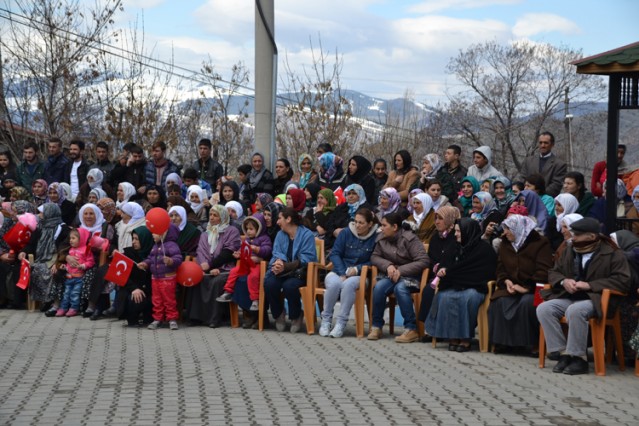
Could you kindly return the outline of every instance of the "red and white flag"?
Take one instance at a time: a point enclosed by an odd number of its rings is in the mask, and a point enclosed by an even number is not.
[[[104,279],[112,282],[119,286],[124,286],[128,280],[134,266],[134,261],[119,252],[114,252],[112,259]]]
[[[16,285],[19,288],[26,290],[28,287],[30,280],[30,264],[27,259],[23,259],[21,263],[21,270],[19,279]]]
[[[240,263],[239,270],[240,274],[249,274],[250,270],[255,264],[252,259],[252,250],[250,244],[244,240],[241,245],[240,250]]]
[[[23,250],[27,245],[30,241],[32,232],[29,228],[22,223],[18,222],[7,232],[5,234],[3,238],[12,251],[19,252]]]
[[[343,203],[346,202],[345,196],[344,193],[343,188],[339,187],[334,191],[334,194],[338,205]]]

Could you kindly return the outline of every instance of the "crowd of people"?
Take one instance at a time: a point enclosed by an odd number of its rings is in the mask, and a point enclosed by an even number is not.
[[[417,165],[407,150],[395,152],[390,162],[356,155],[345,161],[327,144],[318,145],[316,153],[303,154],[294,163],[282,157],[275,162],[274,173],[267,169],[264,157],[258,152],[231,177],[211,155],[212,141],[203,138],[197,145],[198,160],[184,169],[167,158],[164,142],[153,143],[149,160],[140,146],[127,143],[114,161],[109,160],[109,145],[101,141],[95,145],[95,162],[87,161],[83,140],[71,140],[63,151],[63,141],[53,138],[47,142],[48,157],[41,162],[37,143],[26,143],[18,165],[9,152],[0,152],[0,173],[3,219],[0,236],[8,235],[17,223],[33,228],[29,243],[17,250],[4,237],[0,242],[0,265],[5,281],[0,286],[0,301],[4,308],[23,308],[28,294],[49,318],[81,316],[95,320],[108,316],[126,320],[128,326],[178,329],[178,319],[213,328],[225,324],[231,300],[245,310],[245,328],[257,328],[261,278],[266,303],[278,331],[300,331],[304,317],[299,288],[307,286],[307,265],[318,260],[316,238],[324,241],[325,257],[334,267],[323,279],[326,288],[318,335],[342,338],[359,287],[359,276],[365,266],[376,266],[378,273],[372,293],[372,316],[368,340],[382,339],[387,296],[394,294],[404,322],[404,333],[394,339],[399,343],[418,342],[417,321],[424,322],[426,337],[447,340],[449,351],[471,351],[480,306],[485,300],[490,280],[496,282],[489,309],[489,336],[495,352],[536,353],[542,323],[550,356],[558,361],[553,371],[579,375],[589,371],[586,355],[589,318],[601,315],[601,292],[607,287],[627,294],[614,300],[621,313],[628,356],[635,353],[630,342],[638,341],[636,306],[639,296],[639,225],[610,234],[606,227],[605,163],[597,163],[590,192],[581,173],[567,170],[566,163],[553,153],[554,136],[546,131],[538,137],[538,152],[524,159],[517,175],[509,178],[497,169],[489,146],[478,147],[472,152],[473,164],[466,168],[461,162],[461,147],[451,144],[442,155],[429,152]],[[616,196],[619,217],[639,218],[639,186],[628,191],[624,182],[618,178]],[[199,285],[187,288],[177,285],[177,268],[187,259],[194,259],[206,275]],[[111,260],[122,255],[131,260],[132,273],[122,286],[107,280]],[[146,223],[145,214],[158,207],[167,211],[171,222],[167,231],[158,234]],[[23,259],[31,259],[28,290],[18,287]],[[425,269],[429,278],[417,313],[412,304]],[[550,284],[542,293],[544,302],[536,306],[534,294],[539,284]],[[570,329],[566,337],[558,321],[565,315]],[[237,262],[248,250],[249,266]],[[260,277],[261,261],[268,262],[265,277]],[[618,162],[622,163],[625,147],[620,145]]]

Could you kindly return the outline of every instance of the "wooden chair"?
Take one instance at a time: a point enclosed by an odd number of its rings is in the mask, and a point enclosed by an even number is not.
[[[312,319],[306,318],[307,334],[314,334],[317,317],[315,314],[315,302],[317,301],[321,313],[323,306],[323,297],[326,290],[324,286],[324,282],[320,280],[319,273],[321,269],[327,272],[332,271],[333,264],[324,265],[320,263],[313,263],[314,272],[312,282]],[[360,280],[359,287],[356,292],[356,297],[354,306],[355,310],[356,336],[360,338],[364,337],[364,317],[365,305],[366,283],[369,273],[369,266],[363,266],[360,275]]]
[[[413,300],[415,314],[418,315],[423,293],[428,281],[429,270],[427,267],[422,273],[419,290],[411,295]],[[377,283],[377,278],[378,270],[376,266],[371,266],[371,283],[370,292],[368,296],[369,333],[372,328],[373,295],[374,288]],[[388,297],[389,319],[389,332],[392,336],[394,333],[394,324],[396,300],[395,295],[391,293]],[[417,330],[420,337],[424,336],[424,325],[422,321],[416,320]]]
[[[621,331],[620,312],[618,308],[612,318],[608,318],[609,301],[611,296],[627,296],[623,293],[609,289],[604,289],[602,293],[601,303],[602,311],[602,319],[592,318],[589,321],[594,358],[595,368],[595,374],[598,376],[605,376],[606,369],[605,362],[610,363],[612,359],[613,348],[611,339],[606,340],[605,332],[607,327],[612,327],[613,330],[618,362],[620,371],[625,371],[625,363]],[[545,337],[543,329],[540,324],[539,357],[539,368],[544,368],[546,355]],[[564,316],[560,321],[563,324],[568,324]],[[639,367],[636,367],[636,374],[639,375]],[[549,284],[544,287],[549,290]]]
[[[495,281],[490,281],[487,283],[488,291],[478,311],[477,322],[477,326],[479,337],[479,344],[480,352],[488,352],[489,346],[489,338],[488,315],[488,310],[490,303],[490,299],[496,283]],[[436,346],[436,338],[434,336],[431,343],[434,349]]]
[[[237,328],[240,326],[239,309],[238,305],[232,301],[229,304],[230,317],[231,323],[231,328]],[[268,264],[266,261],[260,261],[260,298],[258,303],[263,303],[262,301],[264,296],[263,289],[263,281],[266,273],[266,269]],[[264,319],[260,318],[261,323],[263,328],[263,320]],[[259,329],[262,330],[262,328]]]
[[[313,321],[314,312],[309,312],[312,308],[313,303],[312,296],[312,279],[314,272],[313,261],[307,266],[306,286],[300,287],[300,294],[304,311],[305,322]],[[258,308],[258,329],[262,332],[264,328],[265,308],[264,280],[266,273],[266,269],[269,262],[262,261],[260,267],[261,267],[260,282]],[[321,265],[325,264],[324,239],[315,238],[315,245],[317,257]]]

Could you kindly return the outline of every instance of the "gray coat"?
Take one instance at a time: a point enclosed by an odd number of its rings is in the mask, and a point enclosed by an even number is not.
[[[539,154],[536,153],[527,157],[526,157],[518,174],[515,181],[524,181],[526,177],[532,174],[537,173],[543,176],[546,184],[546,194],[555,197],[561,192],[564,178],[567,172],[567,166],[565,162],[553,154],[547,159],[541,172],[539,170],[540,158]]]

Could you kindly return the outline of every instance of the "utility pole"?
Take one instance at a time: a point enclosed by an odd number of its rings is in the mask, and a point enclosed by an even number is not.
[[[565,130],[568,142],[568,156],[569,170],[574,170],[573,159],[572,134],[571,127],[571,123],[573,115],[569,113],[569,88],[566,86],[565,93],[564,108],[565,116],[564,120]]]

